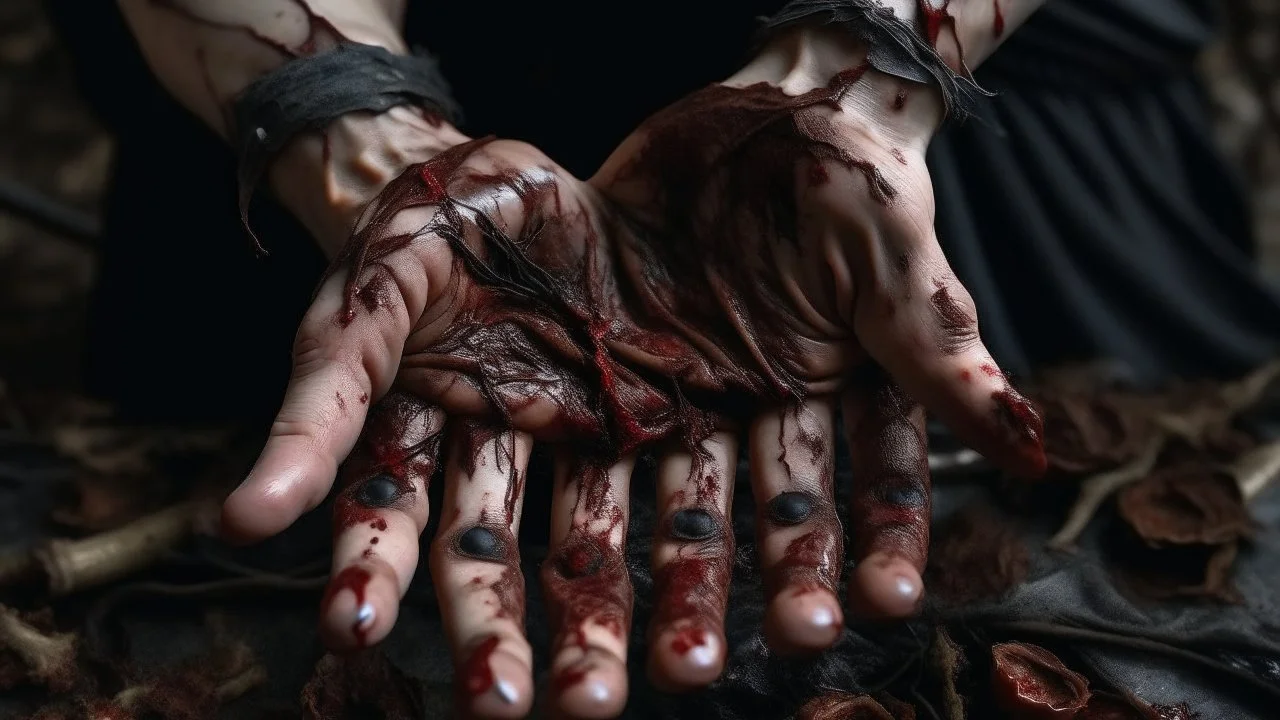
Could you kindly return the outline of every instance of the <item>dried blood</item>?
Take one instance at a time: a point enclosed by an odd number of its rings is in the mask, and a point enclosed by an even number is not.
[[[489,664],[490,658],[500,641],[497,636],[491,636],[482,642],[470,655],[459,672],[462,679],[461,687],[468,696],[475,697],[489,690],[494,685],[494,677]]]
[[[331,580],[322,603],[322,608],[328,608],[337,594],[343,590],[351,590],[354,594],[357,608],[364,604],[366,587],[371,578],[369,571],[361,566],[354,565],[346,568]],[[363,647],[366,643],[366,629],[361,627],[361,622],[352,623],[352,631],[359,645]]]

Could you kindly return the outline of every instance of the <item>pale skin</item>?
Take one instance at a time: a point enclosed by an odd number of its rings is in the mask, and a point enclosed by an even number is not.
[[[832,166],[832,182],[803,190],[800,249],[777,246],[774,257],[792,315],[800,317],[808,339],[798,370],[806,389],[803,405],[765,409],[744,427],[725,427],[700,439],[703,461],[722,481],[710,489],[699,485],[688,449],[669,450],[659,462],[658,508],[698,507],[728,518],[735,457],[742,442],[752,462],[752,490],[762,508],[784,493],[804,493],[819,510],[799,524],[763,519],[758,530],[761,567],[782,579],[769,599],[765,634],[776,649],[797,652],[822,650],[838,639],[846,608],[829,585],[811,579],[840,566],[839,525],[820,521],[834,507],[831,451],[837,407],[852,430],[855,476],[879,477],[888,471],[867,448],[894,441],[869,399],[877,388],[851,381],[851,371],[873,358],[903,391],[948,423],[975,447],[1018,472],[1035,473],[1006,439],[982,432],[1004,383],[976,332],[953,352],[937,352],[938,321],[930,305],[941,277],[961,310],[972,316],[972,303],[947,266],[933,234],[933,199],[923,153],[943,114],[935,92],[870,70],[827,112],[845,147],[875,165],[897,193],[890,204],[875,202],[862,174]],[[340,465],[358,444],[371,407],[395,388],[431,411],[391,433],[404,447],[456,420],[492,411],[468,374],[431,360],[431,353],[457,317],[455,302],[466,287],[447,243],[425,236],[386,259],[395,287],[378,312],[358,313],[348,326],[333,321],[343,310],[345,270],[326,280],[297,337],[294,378],[263,455],[224,508],[224,529],[246,542],[275,534],[321,502],[334,485]],[[490,637],[498,640],[486,660],[493,688],[467,698],[464,711],[476,717],[523,717],[533,703],[533,666],[521,618],[504,611],[496,590],[504,566],[452,551],[458,534],[499,517],[513,538],[520,524],[521,493],[506,504],[512,480],[522,475],[533,441],[562,443],[552,516],[552,552],[580,532],[602,534],[612,551],[622,551],[632,452],[606,469],[608,490],[593,513],[580,499],[571,440],[559,422],[565,408],[527,391],[512,403],[510,429],[448,453],[443,521],[429,557],[455,658],[463,666]],[[120,0],[122,7],[158,77],[175,96],[221,133],[226,103],[244,85],[284,60],[286,55],[241,30],[211,27],[198,19],[248,26],[286,48],[299,48],[313,33],[295,0],[229,2]],[[327,130],[330,159],[324,163],[320,136],[299,137],[270,168],[270,186],[333,256],[364,207],[401,170],[469,139],[450,126],[400,107],[383,115],[340,118]],[[376,521],[335,526],[334,578],[355,567],[369,574],[362,595],[336,585],[324,609],[323,635],[337,649],[378,641],[389,632],[418,562],[418,537],[428,520],[424,471],[411,468],[401,478],[414,486],[408,499],[372,510]],[[868,618],[909,616],[920,601],[927,533],[909,540],[855,508],[856,558],[848,607]],[[568,717],[613,717],[626,701],[626,633],[588,616],[580,625],[561,629],[551,674],[581,673],[581,679],[553,693],[552,711]],[[468,157],[466,169],[551,172],[558,207],[578,208],[591,224],[603,198],[647,214],[654,203],[651,189],[624,172],[645,146],[644,129],[624,142],[589,184],[574,180],[529,146],[499,141]],[[826,85],[836,74],[862,64],[866,50],[834,31],[799,31],[780,38],[724,84],[737,88],[765,82],[795,96]],[[690,620],[681,617],[650,629],[650,677],[671,690],[703,686],[720,675],[726,654],[722,605],[703,613],[704,630],[693,653],[672,650]],[[946,11],[956,22],[938,32],[938,51],[958,68],[960,53],[972,68],[1031,13],[1038,2],[1000,0],[1003,34],[994,33],[995,6],[988,0],[952,0]],[[399,28],[400,2],[309,2],[308,7],[351,39],[404,51]],[[693,551],[714,561],[732,548],[715,539],[693,545],[665,535],[654,544],[655,576]],[[513,233],[525,222],[519,201],[497,186],[476,202]],[[620,341],[611,351],[702,386],[714,386],[695,369],[672,371],[637,347]],[[401,211],[392,224],[412,233],[431,221],[435,207]],[[354,459],[344,470],[347,488],[377,472],[377,463]],[[821,552],[798,560],[787,548],[812,536]],[[898,18],[917,19],[916,3],[893,2]],[[897,256],[909,257],[911,271],[899,277],[889,270]],[[924,410],[914,405],[902,417],[920,431]],[[700,348],[697,356],[713,368],[718,360]],[[908,93],[905,109],[894,110],[896,97]]]

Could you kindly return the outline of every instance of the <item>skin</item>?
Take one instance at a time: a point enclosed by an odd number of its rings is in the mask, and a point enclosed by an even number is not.
[[[532,655],[523,635],[524,592],[515,548],[529,448],[535,440],[558,445],[550,557],[541,577],[556,634],[549,707],[567,717],[611,717],[624,706],[631,589],[622,558],[629,475],[638,451],[660,450],[658,502],[664,516],[652,555],[658,594],[648,671],[655,684],[677,691],[707,684],[720,674],[726,654],[723,625],[732,548],[727,519],[739,443],[751,458],[770,643],[786,652],[821,650],[837,639],[845,618],[835,591],[843,550],[832,485],[834,417],[844,412],[856,478],[850,517],[856,531],[849,606],[863,617],[896,617],[911,614],[921,598],[929,513],[923,407],[935,412],[973,446],[1018,473],[1035,474],[1042,466],[1037,424],[981,344],[971,301],[946,264],[932,231],[933,201],[922,153],[942,114],[932,90],[867,69],[863,48],[834,32],[800,31],[781,37],[738,74],[656,115],[625,141],[590,182],[577,181],[528,144],[472,141],[437,119],[408,109],[338,120],[320,137],[300,137],[271,168],[271,184],[337,258],[296,338],[294,379],[260,460],[223,509],[227,534],[247,542],[277,533],[321,501],[338,480],[333,580],[324,601],[322,633],[331,647],[352,649],[386,637],[417,564],[418,536],[427,523],[426,488],[442,447],[449,447],[443,522],[429,554],[458,672],[459,708],[476,717],[523,717],[533,701]],[[173,92],[218,127],[219,85],[234,92],[274,55],[333,41],[331,28],[398,47],[392,4],[328,14],[319,2],[273,34],[274,50],[238,29],[210,28],[201,3],[121,3],[153,62],[172,53],[190,61],[156,67]],[[991,4],[952,0],[943,21],[926,5],[924,19],[943,58],[975,64],[1035,3],[1002,2],[1002,33],[995,34]],[[220,64],[214,83],[187,50],[177,26],[230,57],[253,57],[254,62]],[[768,214],[736,177],[768,177],[785,213]],[[763,133],[737,121],[772,113]],[[725,138],[745,150],[733,156],[713,152]],[[357,232],[340,251],[337,240],[355,221]]]

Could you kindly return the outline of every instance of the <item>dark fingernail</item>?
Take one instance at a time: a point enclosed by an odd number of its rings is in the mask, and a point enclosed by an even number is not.
[[[683,509],[673,514],[671,522],[671,533],[673,537],[685,540],[702,540],[713,536],[718,529],[716,520],[709,512],[699,509]]]
[[[474,558],[488,560],[499,559],[503,557],[505,549],[503,541],[489,528],[477,526],[469,529],[459,536],[456,545],[459,552],[464,555]]]
[[[388,507],[397,500],[401,493],[399,484],[392,476],[385,474],[378,474],[363,482],[355,494],[355,499],[363,505],[370,507]]]
[[[795,525],[803,522],[811,516],[814,506],[813,499],[805,492],[783,492],[772,499],[769,503],[770,514],[774,521],[786,525]]]

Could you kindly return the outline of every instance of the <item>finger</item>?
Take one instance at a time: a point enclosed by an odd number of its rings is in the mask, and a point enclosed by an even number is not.
[[[757,529],[767,606],[765,622],[765,635],[771,647],[780,652],[808,652],[826,649],[839,638],[843,629],[843,612],[836,593],[842,561],[843,539],[834,504],[832,449],[834,438],[834,401],[823,398],[762,413],[753,420],[748,436],[753,492],[757,508]]]
[[[522,718],[528,714],[533,702],[532,651],[524,636],[524,585],[517,544],[525,475],[533,441],[524,433],[497,430],[470,423],[451,431],[451,448],[445,478],[445,516],[431,549],[431,570],[454,658],[458,708],[463,716],[481,718]]]
[[[292,374],[284,399],[259,458],[241,485],[227,498],[223,508],[222,531],[229,540],[249,543],[275,534],[292,524],[300,515],[318,505],[330,491],[338,466],[357,441],[371,397],[374,401],[390,387],[409,329],[411,304],[425,303],[416,290],[411,298],[399,292],[402,284],[392,280],[406,271],[392,272],[387,264],[362,272],[360,294],[372,288],[378,311],[348,314],[344,299],[345,273],[326,280],[302,323],[295,342]]]
[[[883,370],[873,365],[862,370],[845,394],[843,409],[854,480],[850,518],[856,563],[849,585],[851,606],[864,617],[901,617],[913,614],[923,593],[922,575],[929,547],[930,485],[924,412]]]
[[[1045,469],[1041,418],[1032,405],[1010,384],[981,340],[974,302],[953,273],[933,236],[925,243],[911,243],[912,252],[888,251],[871,263],[868,276],[861,279],[861,286],[872,289],[858,294],[855,323],[858,338],[874,359],[900,383],[903,389],[946,423],[961,440],[1011,472],[1027,476],[1039,476]]]
[[[384,397],[372,410],[355,452],[344,468],[344,487],[334,502],[334,549],[331,579],[321,608],[321,633],[327,644],[336,649],[353,649],[381,641],[395,623],[401,598],[408,589],[418,563],[418,539],[428,520],[427,486],[436,467],[443,412],[415,397],[397,392]]]
[[[551,690],[553,706],[564,716],[578,718],[613,718],[623,710],[627,694],[626,653],[632,606],[632,587],[625,562],[624,548],[628,518],[627,499],[634,456],[608,466],[562,455],[557,460],[553,501],[551,552],[542,569],[542,580],[554,637]]]
[[[732,490],[736,466],[737,440],[732,433],[718,432],[700,444],[694,451],[673,451],[661,458],[658,468],[658,506],[663,512],[653,550],[655,609],[650,629],[649,674],[655,685],[666,690],[684,690],[712,683],[723,670],[728,647],[723,628],[734,552],[734,540],[730,520]]]

